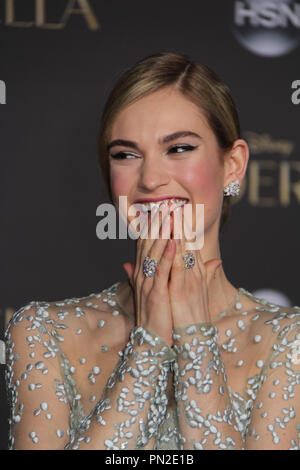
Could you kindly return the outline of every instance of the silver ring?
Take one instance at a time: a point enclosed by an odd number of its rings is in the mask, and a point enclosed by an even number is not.
[[[146,256],[143,263],[143,273],[145,277],[150,277],[154,276],[158,262],[154,259],[150,258],[147,256]]]
[[[183,256],[183,257],[185,264],[185,269],[189,269],[193,267],[195,264],[195,258],[193,254],[194,253],[187,253],[187,254]]]

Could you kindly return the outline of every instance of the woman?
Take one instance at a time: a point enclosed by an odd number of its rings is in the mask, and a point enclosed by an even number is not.
[[[237,288],[228,280],[220,263],[219,233],[228,215],[230,198],[237,194],[245,174],[249,156],[247,143],[240,137],[238,115],[228,87],[207,66],[191,62],[187,56],[173,53],[160,53],[146,58],[124,73],[111,92],[102,115],[99,138],[100,163],[113,202],[118,209],[119,197],[125,195],[129,206],[139,205],[143,213],[152,208],[151,201],[165,201],[163,216],[151,213],[150,224],[144,223],[136,245],[136,262],[123,264],[129,281],[119,282],[97,294],[55,302],[31,302],[15,313],[6,330],[7,362],[7,388],[11,406],[10,433],[10,448],[19,449],[256,449],[299,449],[300,383],[299,339],[300,307],[287,308],[256,298],[243,288]],[[175,214],[185,215],[185,209],[174,209],[173,199],[178,199],[192,206],[193,229],[196,204],[204,204],[204,245],[187,252],[185,231],[180,239],[175,237]],[[171,230],[172,239],[164,238],[161,231],[166,227]],[[154,222],[160,230],[157,238],[150,236]],[[133,216],[127,213],[127,222],[132,222]]]

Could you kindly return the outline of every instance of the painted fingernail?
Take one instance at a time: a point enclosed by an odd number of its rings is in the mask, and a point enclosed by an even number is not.
[[[169,211],[169,206],[165,201],[164,204],[163,202],[161,206],[160,206],[163,210],[164,211]]]

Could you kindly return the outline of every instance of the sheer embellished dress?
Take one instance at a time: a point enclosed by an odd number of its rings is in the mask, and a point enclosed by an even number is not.
[[[220,450],[283,449],[300,450],[300,308],[296,306],[287,308],[255,297],[244,288],[239,288],[236,297],[228,309],[220,313],[215,323],[197,323],[173,329],[174,344],[171,348],[159,335],[147,329],[136,326],[134,317],[123,308],[119,296],[122,284],[118,282],[101,292],[84,297],[49,302],[43,301],[32,301],[15,312],[5,331],[6,353],[6,388],[10,408],[9,429],[9,449],[78,449],[125,450],[135,449],[154,450],[167,449]]]

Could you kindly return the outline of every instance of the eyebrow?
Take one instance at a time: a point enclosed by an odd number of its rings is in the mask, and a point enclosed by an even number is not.
[[[159,144],[167,143],[180,137],[185,137],[189,136],[196,137],[200,139],[202,139],[199,135],[194,132],[190,131],[178,131],[176,132],[171,134],[163,137],[158,140]],[[124,146],[133,148],[138,150],[138,145],[136,142],[128,140],[121,139],[117,139],[112,141],[107,145],[107,151],[108,151],[114,146],[122,145]]]

